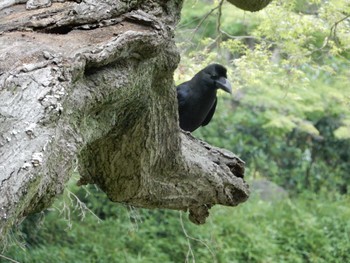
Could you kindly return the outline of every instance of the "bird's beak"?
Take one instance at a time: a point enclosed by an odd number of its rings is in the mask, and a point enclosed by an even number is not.
[[[216,87],[221,89],[229,93],[232,93],[232,88],[230,83],[226,78],[222,77],[219,78],[219,79],[215,81],[216,83]]]

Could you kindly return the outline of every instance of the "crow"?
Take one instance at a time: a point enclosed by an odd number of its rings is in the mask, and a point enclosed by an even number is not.
[[[227,78],[227,71],[225,67],[219,64],[210,64],[195,75],[192,79],[181,84],[176,87],[177,91],[179,118],[179,123],[182,130],[192,132],[201,126],[206,126],[212,118],[216,108],[217,100],[217,89],[221,89],[229,93],[232,93],[231,85]]]

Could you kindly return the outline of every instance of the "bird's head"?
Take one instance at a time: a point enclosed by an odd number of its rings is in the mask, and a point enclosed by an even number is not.
[[[230,83],[227,78],[227,69],[223,66],[219,64],[211,64],[204,68],[201,72],[205,74],[206,79],[214,83],[216,89],[221,89],[225,91],[225,92],[232,93],[232,88]]]

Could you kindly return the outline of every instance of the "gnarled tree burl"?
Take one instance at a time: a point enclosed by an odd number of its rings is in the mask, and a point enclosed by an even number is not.
[[[50,205],[55,197],[62,192],[77,160],[81,177],[80,184],[95,183],[102,189],[112,201],[127,203],[138,207],[189,210],[191,220],[196,223],[203,223],[208,214],[208,209],[215,204],[234,206],[246,200],[249,194],[248,187],[243,181],[244,163],[233,154],[206,144],[181,131],[178,125],[176,93],[173,81],[173,73],[179,61],[179,55],[173,40],[174,31],[182,4],[180,0],[119,1],[115,0],[73,2],[69,1],[16,1],[6,0],[0,6],[0,235],[1,239],[12,225],[28,214],[42,210]]]

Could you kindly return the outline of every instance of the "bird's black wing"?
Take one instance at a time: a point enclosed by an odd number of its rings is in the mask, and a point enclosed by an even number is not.
[[[178,103],[180,108],[185,105],[188,95],[189,91],[188,82],[185,82],[177,86],[177,95]]]
[[[215,98],[215,101],[212,107],[208,113],[206,117],[202,123],[201,126],[206,126],[211,120],[214,114],[216,108],[217,102],[217,98]]]

